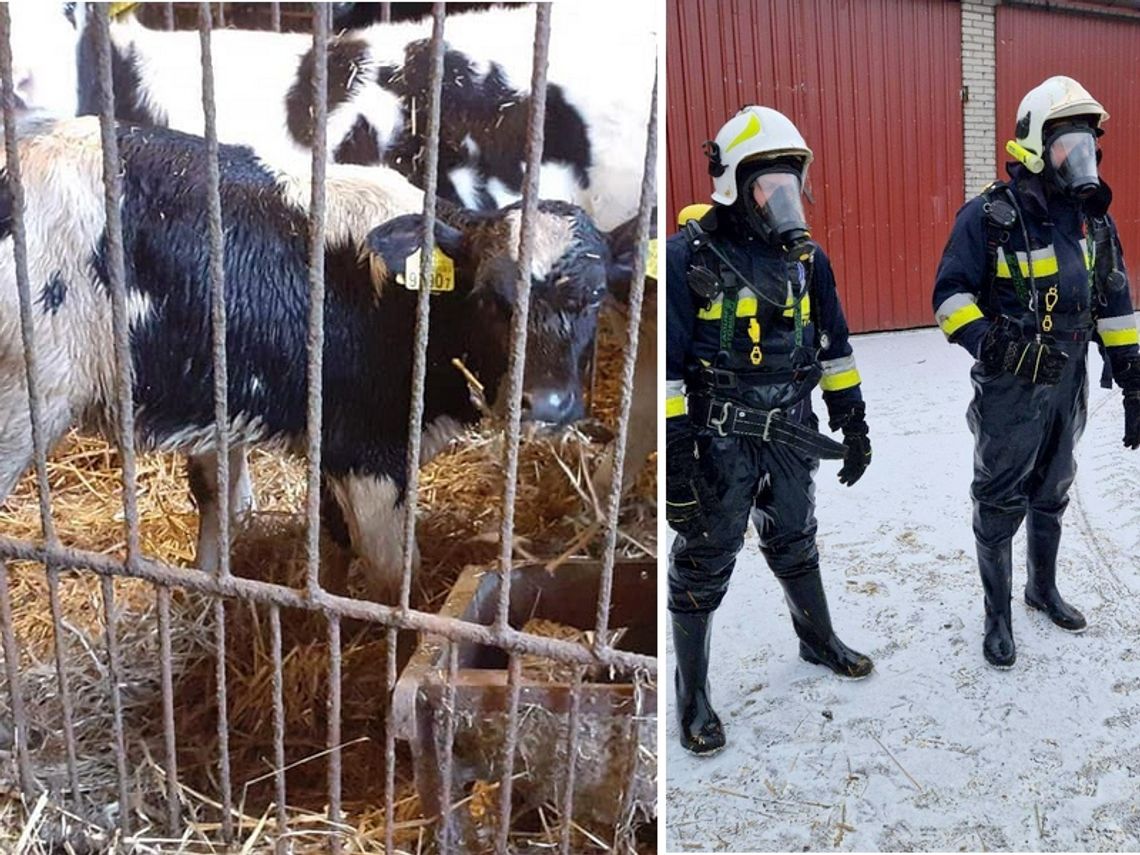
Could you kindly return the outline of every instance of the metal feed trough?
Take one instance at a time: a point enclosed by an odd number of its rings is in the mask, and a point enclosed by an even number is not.
[[[529,806],[549,804],[558,809],[572,797],[576,823],[609,839],[614,828],[627,828],[653,819],[656,787],[656,686],[643,675],[623,675],[595,666],[574,666],[558,674],[522,675],[517,705],[521,712],[513,762],[516,794]],[[427,635],[400,677],[392,701],[396,737],[411,742],[417,788],[427,813],[445,816],[445,833],[468,851],[485,849],[494,830],[482,821],[479,785],[502,778],[510,710],[511,658],[500,648]],[[526,565],[511,571],[509,624],[517,629],[536,619],[583,631],[595,628],[594,608],[604,573],[597,561],[574,560],[549,571],[541,565]],[[620,561],[614,568],[611,613],[615,648],[653,656],[656,645],[656,573],[654,561]],[[500,574],[473,567],[463,572],[439,615],[475,623],[493,622],[502,586]]]
[[[421,289],[418,301],[407,467],[404,576],[397,606],[338,597],[321,586],[319,572],[325,202],[329,5],[313,4],[313,124],[310,250],[307,543],[306,582],[298,588],[235,576],[230,570],[227,368],[223,257],[224,243],[211,52],[212,4],[198,6],[209,191],[207,199],[213,330],[221,560],[216,574],[150,559],[141,549],[133,421],[133,379],[120,201],[122,194],[113,100],[108,4],[91,4],[99,67],[107,252],[117,376],[114,393],[122,421],[116,438],[122,467],[125,558],[77,549],[62,543],[53,523],[31,287],[29,282],[7,6],[0,6],[0,61],[7,174],[13,193],[12,232],[42,537],[33,542],[0,534],[0,620],[15,772],[27,811],[40,815],[46,799],[129,850],[139,833],[126,733],[115,578],[134,578],[154,585],[161,674],[162,740],[155,750],[166,784],[166,833],[175,840],[189,833],[180,796],[171,648],[171,593],[180,589],[211,597],[218,750],[209,798],[218,806],[210,843],[233,844],[242,833],[230,765],[225,622],[227,605],[257,604],[267,609],[272,638],[272,776],[275,812],[266,811],[278,851],[286,851],[292,831],[287,806],[281,609],[314,611],[327,621],[327,847],[335,853],[342,845],[341,621],[354,619],[386,627],[388,697],[397,683],[397,630],[431,634],[387,712],[383,851],[394,852],[396,731],[414,736],[425,801],[444,813],[474,773],[491,776],[482,824],[485,847],[507,852],[516,779],[523,799],[554,799],[562,816],[560,851],[571,851],[571,818],[581,815],[623,824],[641,803],[653,812],[653,747],[655,696],[644,677],[656,669],[651,631],[653,564],[616,565],[617,520],[643,293],[644,260],[656,190],[656,83],[648,126],[616,444],[615,475],[606,498],[602,560],[588,565],[568,564],[547,579],[536,568],[516,568],[513,551],[520,434],[519,423],[530,286],[529,276],[521,275],[511,332],[500,556],[497,568],[461,582],[439,616],[409,606],[429,315],[429,289]],[[105,635],[100,667],[113,717],[107,748],[115,756],[118,810],[109,814],[90,802],[79,773],[75,727],[91,710],[76,709],[68,677],[60,572],[91,572],[100,576]],[[22,682],[21,642],[13,625],[10,575],[41,571],[47,578],[63,741],[67,750],[67,781],[49,792],[31,747]],[[544,122],[550,6],[538,3],[518,269],[531,270]],[[421,277],[432,273],[445,22],[444,3],[434,3],[430,45],[432,93],[425,143],[425,222]],[[595,632],[591,645],[519,631],[523,615],[567,606],[558,619]],[[522,659],[529,654],[577,667],[575,681],[537,685],[522,678]],[[474,741],[483,754],[467,754],[471,724],[488,715],[494,720],[494,738]],[[441,851],[471,851],[445,823],[438,838]],[[611,626],[625,627],[634,650],[612,640]],[[440,772],[435,788],[424,765],[432,751]],[[517,757],[542,774],[519,777]],[[279,4],[270,4],[274,28],[281,26]],[[12,561],[32,561],[39,567],[11,569]],[[535,739],[549,755],[531,750]],[[600,750],[608,759],[595,769]]]

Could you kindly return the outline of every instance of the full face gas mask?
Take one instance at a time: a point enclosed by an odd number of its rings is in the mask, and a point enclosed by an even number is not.
[[[1085,123],[1069,122],[1054,126],[1048,130],[1044,143],[1046,168],[1056,187],[1074,198],[1086,199],[1096,193],[1100,185],[1097,167],[1098,155],[1096,144],[1096,131]]]
[[[778,161],[749,171],[741,181],[738,205],[743,207],[746,221],[759,236],[771,245],[784,250],[790,261],[806,260],[814,250],[802,202],[802,189],[800,183],[801,168],[798,164]]]

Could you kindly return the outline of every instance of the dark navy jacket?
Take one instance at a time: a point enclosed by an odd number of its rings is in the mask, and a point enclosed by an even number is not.
[[[987,231],[982,194],[970,200],[960,209],[937,271],[932,302],[939,325],[950,341],[960,344],[976,358],[991,321],[1002,315],[1022,322],[1023,328],[1035,329],[1038,322],[1017,293],[1011,255],[1016,252],[1024,289],[1030,289],[1030,262],[1038,291],[1037,317],[1044,314],[1044,294],[1055,285],[1058,297],[1052,314],[1078,322],[1087,314],[1089,327],[1094,323],[1115,370],[1122,369],[1126,359],[1137,354],[1137,333],[1127,281],[1123,287],[1095,292],[1090,288],[1089,265],[1095,269],[1098,284],[1105,280],[1113,262],[1107,252],[1096,258],[1084,212],[1078,203],[1061,194],[1045,193],[1041,179],[1017,163],[1007,167],[1032,251],[1027,257],[1021,222],[1008,229],[1008,239],[998,249],[992,286],[988,286]],[[1109,219],[1120,271],[1124,273],[1123,255],[1114,223]],[[993,191],[990,198],[1007,199],[1000,191]],[[1107,189],[1100,203],[1107,209],[1105,198],[1110,198]]]
[[[666,341],[667,418],[684,414],[685,377],[699,365],[712,363],[719,352],[722,299],[706,304],[689,288],[689,271],[695,262],[711,268],[713,258],[706,250],[695,253],[683,233],[676,233],[667,240],[666,297],[667,316]],[[817,250],[811,266],[806,300],[801,301],[804,346],[817,351],[824,372],[820,384],[830,414],[841,413],[862,399],[859,377],[830,262],[823,250]],[[787,274],[782,255],[759,238],[724,225],[718,229],[716,211],[700,221],[740,273],[771,296],[785,300]],[[759,347],[764,359],[752,374],[758,382],[763,382],[762,369],[786,356],[794,329],[794,313],[789,301],[785,310],[771,309],[759,332]],[[738,297],[733,345],[733,367],[749,369],[758,316],[764,317],[766,307],[751,288],[744,288]],[[800,282],[791,283],[798,294]]]

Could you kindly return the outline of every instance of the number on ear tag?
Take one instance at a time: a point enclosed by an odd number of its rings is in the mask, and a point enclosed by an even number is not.
[[[431,288],[431,292],[449,292],[455,289],[455,272],[454,261],[443,253],[437,245],[433,252],[433,266]],[[407,257],[401,283],[409,290],[419,290],[422,249],[418,249]]]
[[[646,271],[645,275],[656,280],[657,278],[657,269],[658,247],[656,239],[651,239],[648,243],[646,266]]]

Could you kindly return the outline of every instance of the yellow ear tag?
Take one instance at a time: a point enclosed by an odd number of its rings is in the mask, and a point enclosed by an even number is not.
[[[658,244],[656,239],[651,239],[648,243],[646,266],[646,271],[645,275],[656,280],[657,276]]]
[[[110,3],[108,12],[110,19],[117,19],[123,17],[135,7],[140,4],[136,2],[120,2],[118,3]]]
[[[433,252],[433,262],[432,281],[430,291],[435,292],[449,292],[455,289],[455,272],[454,261],[446,255],[436,245]],[[409,290],[419,290],[422,249],[418,249],[407,257],[403,275],[397,277],[397,281]]]

